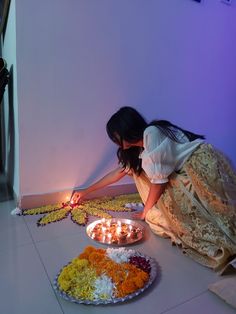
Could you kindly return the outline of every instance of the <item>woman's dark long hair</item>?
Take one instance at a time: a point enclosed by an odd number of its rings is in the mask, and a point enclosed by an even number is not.
[[[107,133],[110,139],[115,143],[119,145],[117,152],[117,156],[120,163],[124,169],[127,168],[133,170],[136,174],[140,174],[142,170],[141,164],[141,160],[139,156],[143,149],[143,147],[133,146],[128,149],[123,149],[123,141],[134,144],[143,139],[143,135],[144,131],[147,127],[152,125],[157,127],[161,132],[172,140],[180,143],[183,141],[178,137],[179,131],[183,132],[190,142],[196,139],[204,139],[205,137],[201,135],[190,132],[179,127],[166,120],[153,120],[149,125],[139,112],[135,109],[131,107],[126,106],[121,108],[114,114],[112,116],[107,123],[106,128]]]

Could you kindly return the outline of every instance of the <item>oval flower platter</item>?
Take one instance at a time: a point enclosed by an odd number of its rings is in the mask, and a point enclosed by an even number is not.
[[[134,250],[128,249],[122,247],[118,248],[109,248],[105,249],[88,246],[81,254],[73,259],[59,271],[54,281],[54,288],[62,298],[68,301],[81,304],[91,304],[95,305],[104,304],[111,304],[126,301],[138,296],[148,288],[154,281],[158,272],[157,264],[155,260]]]

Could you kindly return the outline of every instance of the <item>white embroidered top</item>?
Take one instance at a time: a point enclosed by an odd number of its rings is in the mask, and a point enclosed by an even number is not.
[[[146,173],[152,183],[164,183],[168,182],[168,178],[171,173],[180,169],[191,154],[200,144],[205,141],[201,139],[197,139],[191,142],[188,139],[183,132],[180,131],[176,134],[181,141],[181,143],[176,142],[172,140],[162,133],[157,127],[153,126],[149,126],[144,132],[143,141],[144,151],[139,155],[142,160],[142,168]]]

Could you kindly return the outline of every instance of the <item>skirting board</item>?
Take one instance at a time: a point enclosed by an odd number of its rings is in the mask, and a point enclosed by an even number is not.
[[[71,196],[72,190],[67,190],[59,192],[37,195],[27,195],[22,197],[20,201],[19,207],[22,209],[26,209],[40,207],[46,205],[55,204],[65,202],[69,200]],[[115,196],[123,194],[126,194],[137,193],[137,190],[135,184],[123,184],[125,185],[121,185],[109,186],[107,187],[91,193],[89,194],[87,199],[89,199],[106,196]]]

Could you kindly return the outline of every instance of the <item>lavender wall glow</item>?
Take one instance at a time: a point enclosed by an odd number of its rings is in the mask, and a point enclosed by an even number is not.
[[[205,1],[200,4],[193,1],[176,0],[166,1],[121,0],[117,1],[104,0],[98,1],[64,1],[60,0],[42,1],[22,0],[16,3],[19,117],[20,133],[20,187],[22,195],[47,193],[89,184],[116,165],[115,148],[109,141],[105,133],[105,123],[112,113],[122,105],[133,105],[149,119],[158,118],[168,119],[183,127],[206,135],[207,140],[222,150],[236,163],[235,119],[236,81],[236,7],[234,3],[229,7],[218,1]]]

